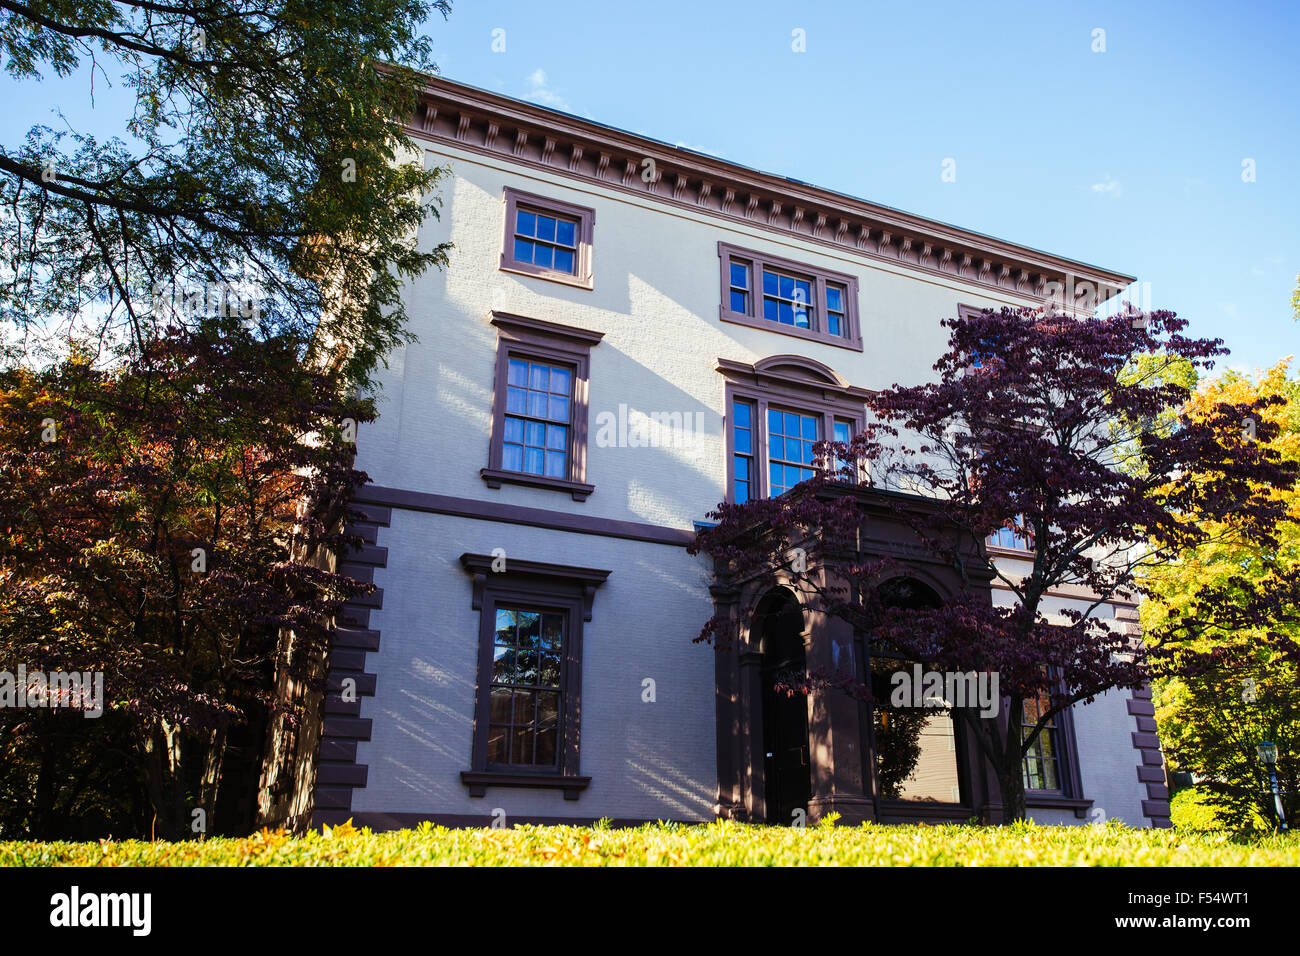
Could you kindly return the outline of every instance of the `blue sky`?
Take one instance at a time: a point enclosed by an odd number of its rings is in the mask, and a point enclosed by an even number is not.
[[[1135,275],[1149,284],[1150,305],[1187,316],[1194,334],[1222,337],[1234,351],[1227,364],[1249,370],[1300,350],[1300,327],[1289,304],[1300,262],[1300,3],[1070,3],[686,2],[637,3],[584,0],[547,4],[461,0],[445,23],[438,17],[427,25],[444,76],[1006,239]],[[46,83],[7,92],[11,130],[46,120],[56,102],[75,120],[84,115],[85,85]],[[94,124],[110,119],[122,99],[114,94],[101,99]],[[955,160],[955,182],[940,178],[946,159]],[[505,52],[493,52],[493,30],[504,30]],[[1254,160],[1255,182],[1243,182],[1244,160]],[[794,52],[794,30],[803,30],[806,51]],[[1104,30],[1105,52],[1095,52],[1097,30]]]

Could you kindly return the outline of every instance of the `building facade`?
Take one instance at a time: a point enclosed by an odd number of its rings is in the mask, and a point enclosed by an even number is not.
[[[948,727],[922,728],[923,762],[907,780],[885,779],[868,756],[880,722],[861,703],[802,696],[784,704],[763,695],[774,666],[851,647],[855,638],[805,614],[791,594],[720,587],[705,559],[685,553],[697,525],[720,500],[777,494],[808,475],[808,443],[852,432],[871,388],[926,380],[947,339],[939,320],[964,308],[1036,305],[1052,294],[1083,308],[1129,284],[1131,277],[1029,249],[436,78],[410,128],[429,165],[449,167],[440,217],[424,224],[421,244],[454,243],[450,266],[410,283],[408,305],[418,341],[393,353],[383,374],[378,421],[359,430],[357,464],[373,481],[361,493],[363,547],[343,565],[378,588],[349,611],[331,654],[319,751],[308,780],[312,822],[395,827],[419,822],[708,820],[720,815],[777,822],[837,810],[849,820],[998,819],[997,799],[978,760]],[[1167,824],[1168,805],[1149,695],[1113,692],[1065,717],[1026,767],[1032,817],[1045,823],[1116,819],[1135,826]],[[755,623],[729,660],[693,638],[718,607]],[[943,599],[942,569],[917,568],[917,580]],[[1011,538],[995,544],[1001,561],[1024,560]],[[1087,596],[1058,594],[1062,607]]]

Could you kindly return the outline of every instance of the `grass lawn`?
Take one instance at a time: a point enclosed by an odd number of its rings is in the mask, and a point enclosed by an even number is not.
[[[175,843],[127,840],[80,843],[0,842],[0,866],[51,865],[104,866],[162,865],[287,866],[457,865],[743,865],[1026,866],[1300,866],[1300,836],[1266,837],[1247,841],[1220,834],[1176,830],[1134,830],[1117,825],[1056,827],[1021,825],[997,828],[970,826],[819,826],[802,829],[718,822],[706,825],[655,824],[631,829],[566,826],[524,826],[506,829],[449,829],[425,824],[415,829],[378,833],[345,825],[296,838],[285,833],[265,831],[243,839],[212,839]]]

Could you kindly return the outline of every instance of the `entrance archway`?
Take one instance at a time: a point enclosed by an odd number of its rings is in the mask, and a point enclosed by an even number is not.
[[[811,774],[806,693],[777,690],[777,685],[803,682],[807,670],[806,655],[803,638],[803,613],[793,596],[783,589],[768,594],[755,609],[754,627],[758,632],[762,661],[760,675],[762,690],[762,731],[765,814],[768,824],[789,825],[796,820],[798,810],[806,814],[811,796]]]

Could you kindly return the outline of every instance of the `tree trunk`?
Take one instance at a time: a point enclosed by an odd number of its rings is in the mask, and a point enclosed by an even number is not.
[[[1026,820],[1027,812],[1022,763],[1018,751],[1008,755],[1003,765],[998,767],[998,778],[1003,808],[1003,823],[1009,823]]]
[[[200,781],[199,806],[205,811],[205,823],[204,834],[211,832],[214,827],[215,811],[222,767],[227,746],[227,733],[225,728],[209,730],[202,774]]]
[[[149,728],[148,734],[142,741],[146,787],[154,815],[153,836],[169,840],[183,839],[187,835],[181,743],[181,730],[164,719],[160,719]]]

